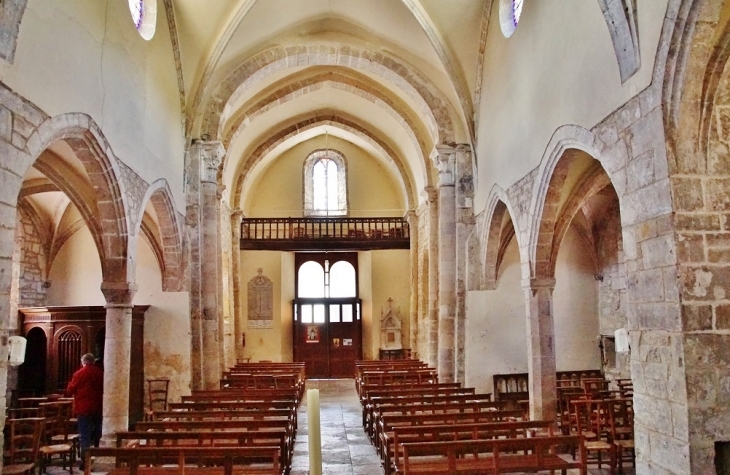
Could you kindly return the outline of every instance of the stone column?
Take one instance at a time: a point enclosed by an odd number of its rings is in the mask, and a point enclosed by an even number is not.
[[[418,283],[419,279],[418,268],[418,218],[414,210],[409,210],[406,214],[405,218],[407,219],[409,227],[410,247],[410,287],[411,291],[410,298],[410,322],[409,326],[410,348],[414,357],[417,357],[418,345],[418,335],[419,331],[418,320]]]
[[[433,187],[427,187],[423,190],[427,195],[429,211],[429,282],[428,313],[427,326],[425,330],[428,332],[427,343],[427,361],[430,367],[437,367],[438,363],[438,255],[438,191]]]
[[[531,279],[524,287],[527,307],[528,351],[528,365],[530,400],[530,420],[556,420],[556,363],[554,339],[553,306],[552,294],[555,284],[555,279]]]
[[[456,271],[455,186],[455,170],[456,150],[452,147],[444,145],[438,145],[431,157],[439,172],[439,223],[438,230],[439,267],[438,278],[439,288],[438,341],[438,370],[439,380],[445,382],[455,382],[455,336]]]
[[[106,300],[106,327],[105,332],[104,370],[103,420],[102,429],[105,445],[111,445],[114,433],[128,430],[129,420],[130,362],[131,349],[132,302],[137,289],[136,284],[124,282],[103,282],[101,288]]]
[[[220,242],[219,229],[220,211],[218,207],[220,190],[218,186],[217,175],[224,153],[222,145],[218,142],[201,143],[200,220],[200,260],[201,264],[200,287],[201,297],[202,381],[204,389],[217,389],[221,378],[219,320],[220,313],[219,304],[219,274],[220,257],[219,246]]]
[[[240,294],[241,289],[240,274],[240,256],[241,220],[244,216],[242,210],[236,209],[231,212],[232,251],[231,252],[231,274],[232,298],[233,337],[236,359],[244,357],[242,342],[242,334],[244,330],[242,324]]]
[[[456,147],[456,222],[455,226],[456,238],[455,246],[456,260],[456,289],[455,322],[456,344],[455,367],[456,378],[460,383],[465,383],[465,343],[466,321],[466,291],[467,269],[468,239],[474,227],[475,220],[473,210],[473,173],[471,147],[467,144],[461,144]]]

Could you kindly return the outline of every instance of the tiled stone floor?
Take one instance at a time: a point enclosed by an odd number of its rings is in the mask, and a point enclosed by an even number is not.
[[[383,475],[384,473],[377,455],[362,427],[362,412],[352,379],[341,380],[308,380],[306,389],[320,389],[320,416],[323,470],[323,475]],[[293,458],[291,475],[309,475],[309,452],[306,395],[298,414],[298,429]]]
[[[323,471],[323,475],[385,475],[377,455],[362,427],[362,413],[352,378],[339,380],[307,380],[307,389],[320,389],[320,413]],[[295,445],[291,475],[309,475],[309,452],[306,395],[298,412],[298,430]],[[53,475],[68,475],[68,472],[59,467],[50,467],[46,473]],[[605,469],[589,468],[589,475],[608,475],[609,471]],[[634,475],[635,471],[628,467],[623,471],[627,475]],[[569,474],[578,475],[578,470],[570,470]],[[73,475],[81,474],[77,468]],[[95,474],[102,474],[105,472],[91,472]]]

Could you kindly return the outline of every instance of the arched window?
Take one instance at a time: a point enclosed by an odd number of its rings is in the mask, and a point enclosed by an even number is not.
[[[128,0],[128,3],[133,22],[140,35],[146,40],[150,40],[154,36],[156,28],[157,6],[157,0]]]
[[[524,0],[500,0],[499,11],[500,24],[503,35],[508,38],[513,34],[519,22],[522,10]]]
[[[347,190],[346,163],[343,155],[333,149],[323,149],[312,152],[306,159],[304,165],[304,212],[306,216],[342,216],[347,215],[348,209]]]

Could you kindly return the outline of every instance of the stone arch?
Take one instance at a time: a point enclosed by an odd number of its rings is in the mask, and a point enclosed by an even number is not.
[[[293,85],[283,86],[247,109],[237,118],[222,138],[222,143],[225,149],[229,150],[231,144],[241,133],[249,123],[258,116],[303,95],[328,87],[346,91],[368,100],[385,111],[389,115],[402,124],[415,149],[420,151],[421,159],[424,165],[424,170],[428,170],[430,163],[428,159],[429,153],[428,147],[423,138],[418,132],[418,126],[407,114],[402,112],[405,106],[398,104],[374,88],[368,87],[365,83],[341,74],[327,72],[297,82]]]
[[[118,164],[109,144],[97,124],[88,115],[81,113],[66,113],[44,120],[32,133],[26,143],[28,161],[24,165],[20,177],[24,175],[41,153],[56,141],[63,140],[69,145],[83,165],[94,190],[98,215],[96,221],[99,227],[102,245],[102,274],[105,282],[130,282],[134,280],[129,258],[128,239],[129,219],[124,191],[124,186]]]
[[[376,136],[369,130],[355,122],[337,115],[315,112],[313,116],[301,120],[295,124],[288,126],[276,133],[272,134],[251,153],[246,161],[236,173],[237,178],[233,192],[233,203],[240,203],[246,178],[251,170],[270,152],[279,145],[289,139],[301,133],[322,125],[330,125],[347,131],[359,136],[375,147],[380,153],[389,158],[398,167],[400,181],[406,200],[406,206],[410,209],[414,208],[416,202],[413,184],[407,169],[394,151],[383,141]]]
[[[491,190],[488,200],[488,204],[484,214],[484,219],[480,228],[480,242],[484,244],[480,258],[482,262],[482,290],[492,290],[496,289],[500,264],[508,243],[514,236],[517,240],[517,244],[520,251],[521,261],[526,261],[523,257],[523,247],[520,242],[516,227],[515,214],[506,193],[496,184]],[[504,216],[510,216],[512,223],[513,233],[505,233],[502,228]]]
[[[306,44],[286,47],[278,46],[267,49],[243,62],[212,88],[212,93],[206,104],[202,105],[197,100],[194,105],[195,117],[200,117],[200,134],[207,134],[211,137],[218,137],[224,110],[226,105],[257,82],[264,79],[270,75],[288,68],[306,66],[335,66],[361,70],[395,83],[418,107],[417,113],[424,118],[432,135],[433,143],[447,143],[456,141],[454,127],[450,114],[451,106],[437,87],[413,67],[393,56],[352,45],[324,44]]]
[[[566,160],[562,160],[565,154],[571,150],[582,151],[600,162],[604,146],[602,141],[590,131],[579,126],[573,125],[565,125],[558,128],[552,136],[541,161],[533,188],[530,205],[527,250],[527,257],[531,267],[531,277],[538,278],[552,278],[550,263],[556,226],[559,212],[560,190],[563,180],[567,174],[568,169]],[[611,157],[610,160],[618,160],[626,157]],[[616,167],[604,166],[605,171]]]
[[[162,290],[173,292],[181,291],[183,282],[182,274],[183,268],[182,234],[181,227],[175,208],[173,196],[166,179],[162,178],[152,183],[148,188],[141,203],[139,214],[136,218],[135,225],[132,235],[132,239],[136,239],[143,225],[143,219],[147,202],[151,203],[157,216],[160,238],[158,259],[161,259]]]

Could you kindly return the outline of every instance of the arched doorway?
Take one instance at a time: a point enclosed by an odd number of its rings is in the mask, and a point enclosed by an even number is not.
[[[357,253],[302,253],[296,255],[295,261],[296,297],[293,302],[294,361],[305,362],[308,378],[326,378],[351,377],[354,372],[354,361],[362,358],[362,305],[358,296]]]
[[[26,335],[27,343],[25,362],[19,366],[18,385],[19,392],[25,395],[40,395],[45,394],[47,385],[46,378],[47,370],[47,349],[48,341],[45,333],[40,327],[30,329]]]

